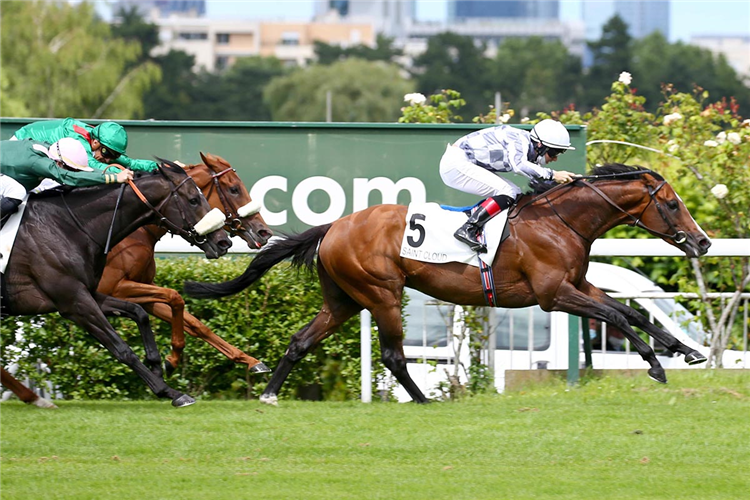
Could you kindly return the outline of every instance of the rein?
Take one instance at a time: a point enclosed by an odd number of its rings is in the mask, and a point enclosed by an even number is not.
[[[590,180],[613,179],[621,177],[654,173],[650,170],[635,170],[637,171],[600,175],[581,176],[574,179],[571,183],[558,185],[547,191],[538,195],[519,208],[509,219],[516,219],[524,209],[540,200],[544,199],[555,214],[566,226],[591,245],[591,240],[584,236],[562,217],[549,199],[549,195],[564,188],[570,188],[583,180],[583,185],[591,189],[610,205],[631,219],[630,225],[634,227],[640,227],[663,238],[671,239],[678,244],[684,243],[688,237],[685,232],[677,230],[665,212],[655,196],[667,182],[663,180],[655,189],[648,188],[648,193],[650,198],[648,203],[637,217],[622,208],[600,189],[590,182],[584,182]],[[660,215],[674,233],[670,234],[664,233],[651,229],[641,222],[642,217],[653,201]]]

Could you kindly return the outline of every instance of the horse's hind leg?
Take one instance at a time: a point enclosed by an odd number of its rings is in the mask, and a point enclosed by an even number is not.
[[[313,320],[292,336],[291,341],[283,357],[275,369],[267,387],[261,396],[260,401],[269,404],[277,404],[279,391],[295,364],[311,351],[324,339],[330,335],[344,322],[363,309],[337,285],[333,282],[319,263],[318,270],[324,301],[323,307]]]
[[[581,290],[577,289],[570,283],[564,283],[559,287],[558,292],[554,300],[554,305],[553,309],[584,317],[600,320],[619,328],[643,358],[650,366],[648,373],[653,380],[663,383],[667,382],[665,371],[658,361],[654,352],[649,345],[640,338],[636,332],[632,330],[626,317],[615,308],[598,300],[595,287],[585,283]]]
[[[247,354],[238,348],[230,344],[213,332],[205,325],[185,310],[183,316],[185,327],[185,332],[192,336],[203,340],[211,345],[231,360],[236,363],[246,364],[251,373],[265,373],[270,371],[264,363],[253,357]],[[168,305],[160,303],[155,303],[145,307],[149,312],[155,316],[165,321],[170,322],[172,317],[172,310]]]
[[[134,321],[139,329],[145,350],[145,360],[144,364],[158,377],[162,377],[161,359],[147,313],[140,305],[99,293],[96,293],[95,298],[106,316],[124,316]]]
[[[19,399],[25,403],[34,405],[43,408],[47,408],[54,409],[58,408],[55,404],[48,400],[39,396],[14,377],[7,371],[4,368],[0,367],[0,383],[16,395]]]
[[[378,327],[378,331],[381,348],[382,360],[385,366],[389,369],[416,403],[427,403],[427,399],[408,373],[406,358],[403,351],[403,330],[400,303],[388,307],[376,308],[372,310],[373,317]]]

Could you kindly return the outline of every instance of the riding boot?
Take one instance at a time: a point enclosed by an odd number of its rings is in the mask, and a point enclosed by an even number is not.
[[[480,253],[486,253],[487,249],[485,245],[479,241],[479,237],[484,226],[488,221],[503,210],[511,206],[513,201],[511,197],[501,195],[486,199],[481,203],[470,216],[466,223],[453,234],[455,238],[469,246],[471,250]]]
[[[8,219],[13,213],[17,212],[18,208],[22,201],[22,200],[14,198],[4,197],[0,197],[0,229]]]

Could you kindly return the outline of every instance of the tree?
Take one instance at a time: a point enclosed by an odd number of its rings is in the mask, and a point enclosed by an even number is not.
[[[647,99],[650,111],[655,111],[662,99],[661,88],[664,83],[671,83],[674,88],[689,92],[697,85],[705,89],[712,95],[734,97],[742,109],[750,109],[750,89],[744,85],[736,73],[723,56],[715,56],[707,49],[681,43],[670,44],[660,32],[654,33],[634,43],[632,72],[635,80],[639,82],[639,92]]]
[[[142,62],[151,59],[150,52],[160,44],[159,35],[159,30],[156,24],[146,22],[139,12],[136,6],[132,6],[128,9],[121,7],[114,17],[119,21],[111,26],[113,36],[129,41],[139,43],[141,47],[141,54],[137,62]]]
[[[379,122],[396,121],[404,95],[412,90],[412,84],[402,76],[397,66],[380,62],[371,62],[358,59],[347,59],[328,66],[315,65],[272,80],[264,92],[264,99],[271,111],[272,119],[282,121],[324,121],[326,117],[326,95],[329,90],[332,95],[332,120],[342,122]]]
[[[414,59],[413,70],[418,90],[426,95],[439,93],[441,89],[453,89],[461,93],[467,104],[465,114],[475,115],[487,111],[487,106],[494,102],[494,91],[499,90],[491,80],[490,61],[484,56],[485,46],[475,46],[472,38],[447,32],[430,37],[426,51]]]
[[[561,41],[546,41],[538,36],[529,38],[509,38],[500,45],[491,67],[492,81],[496,88],[501,91],[504,100],[523,106],[521,113],[524,116],[540,111],[548,112],[554,110],[560,110],[577,100],[581,91],[582,66],[580,58],[570,54]]]
[[[343,47],[339,45],[331,45],[318,41],[314,41],[314,50],[316,57],[318,63],[326,65],[332,64],[337,61],[349,58],[357,58],[372,61],[376,61],[395,62],[395,59],[403,55],[403,51],[393,47],[393,39],[378,33],[376,40],[376,45],[374,48],[363,44],[356,45],[351,47]]]
[[[619,74],[624,71],[632,72],[632,39],[628,32],[626,23],[619,16],[615,15],[603,26],[601,38],[594,42],[586,42],[592,52],[593,62],[585,79],[585,92],[583,96],[583,104],[589,109],[602,102],[608,94],[608,90],[612,81],[616,80]]]
[[[2,3],[2,32],[0,40],[2,59],[2,73],[8,77],[3,98],[21,103],[26,110],[19,111],[27,116],[56,117],[74,116],[79,117],[128,119],[139,116],[142,111],[142,94],[162,76],[157,66],[148,62],[127,69],[128,65],[137,60],[141,53],[140,45],[112,37],[109,25],[97,19],[91,4],[85,2],[73,6],[65,2],[34,1],[30,2],[10,1]]]

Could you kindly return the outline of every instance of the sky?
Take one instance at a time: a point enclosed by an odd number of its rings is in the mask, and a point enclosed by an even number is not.
[[[732,34],[750,36],[750,0],[671,0],[670,41],[674,42],[680,40],[687,42],[694,35]],[[313,13],[313,0],[207,0],[207,14],[212,17],[221,18],[271,19],[275,20],[290,19],[309,19]],[[416,8],[418,20],[445,21],[447,14],[447,0],[417,0]],[[560,0],[561,19],[581,19],[581,2],[595,0]]]

